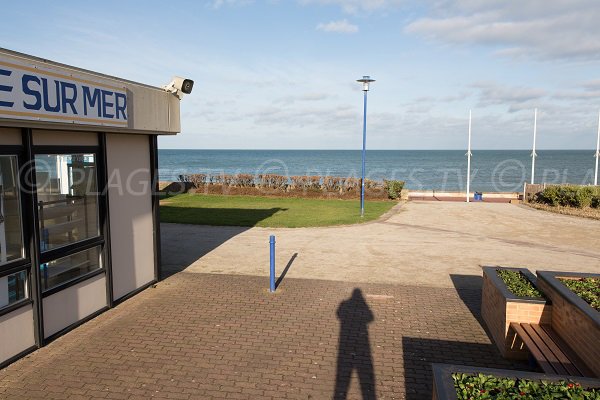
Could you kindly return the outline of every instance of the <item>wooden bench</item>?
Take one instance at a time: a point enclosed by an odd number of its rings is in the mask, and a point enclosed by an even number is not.
[[[521,339],[533,358],[545,373],[552,374],[588,377],[596,377],[591,371],[550,326],[534,324],[513,322],[509,326]]]

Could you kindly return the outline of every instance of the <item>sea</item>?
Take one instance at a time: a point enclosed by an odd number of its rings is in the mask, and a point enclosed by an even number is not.
[[[242,173],[256,175],[265,174],[357,177],[361,176],[361,151],[347,150],[183,150],[159,149],[159,176],[161,181],[177,181],[180,175],[197,173],[218,175]],[[467,156],[463,150],[367,150],[366,155],[366,178],[374,180],[403,180],[410,190],[462,191],[466,189],[467,175]],[[531,150],[473,150],[471,161],[471,190],[486,192],[521,192],[525,181],[531,182]],[[595,165],[594,150],[538,150],[535,162],[535,183],[548,183],[593,184]]]

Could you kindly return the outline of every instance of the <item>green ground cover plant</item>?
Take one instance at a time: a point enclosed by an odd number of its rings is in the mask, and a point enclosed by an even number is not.
[[[508,289],[513,295],[521,297],[529,297],[540,298],[544,296],[521,272],[512,270],[502,269],[496,270],[498,275],[503,281],[506,285]]]
[[[388,211],[398,203],[387,201],[366,201],[365,206],[365,216],[360,218],[360,202],[356,200],[334,200],[248,196],[182,194],[161,200],[160,213],[161,222],[222,226],[249,226],[272,227],[312,227],[351,224],[360,223],[375,220]]]
[[[535,381],[524,379],[514,379],[483,374],[468,374],[456,373],[452,375],[457,394],[458,400],[483,399],[508,400],[520,399],[523,400],[546,400],[565,399],[596,400],[600,399],[600,388],[585,389],[579,383],[562,381],[558,383],[542,381]]]
[[[558,279],[572,291],[598,311],[600,311],[600,279],[596,278],[570,279],[560,278]]]

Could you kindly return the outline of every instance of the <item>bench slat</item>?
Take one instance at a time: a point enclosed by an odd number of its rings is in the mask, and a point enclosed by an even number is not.
[[[522,327],[519,323],[513,322],[510,325],[525,344],[533,357],[534,357],[543,371],[547,373],[556,374],[556,371],[550,363],[546,359],[536,344]]]
[[[587,366],[581,359],[555,331],[549,326],[541,325],[542,328],[555,343],[561,348],[564,353],[569,359],[574,366],[578,369],[580,373],[583,377],[596,378],[596,376]]]
[[[557,359],[566,370],[568,375],[579,376],[583,376],[583,375],[574,364],[571,360],[559,346],[555,342],[541,326],[536,324],[531,324],[532,329],[536,332],[556,357]]]
[[[558,375],[565,375],[569,374],[569,373],[543,339],[532,326],[533,325],[524,323],[520,325],[536,345],[542,354],[543,358],[547,360]]]

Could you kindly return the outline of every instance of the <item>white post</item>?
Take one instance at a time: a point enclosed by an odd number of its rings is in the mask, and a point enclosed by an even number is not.
[[[597,137],[597,142],[595,158],[596,158],[595,166],[595,170],[594,185],[598,185],[598,171],[599,167],[600,151],[600,112],[599,114],[598,130]]]
[[[468,159],[467,174],[466,200],[467,203],[471,202],[470,201],[470,188],[471,160],[471,155],[472,157],[471,148],[471,138],[472,116],[472,112],[470,109],[469,114],[469,118],[468,141],[468,150],[467,155]]]
[[[532,156],[532,160],[531,179],[531,184],[534,184],[535,172],[535,160],[537,156],[536,151],[536,147],[537,125],[537,107],[534,112],[534,127],[533,144],[533,148],[531,156]]]

